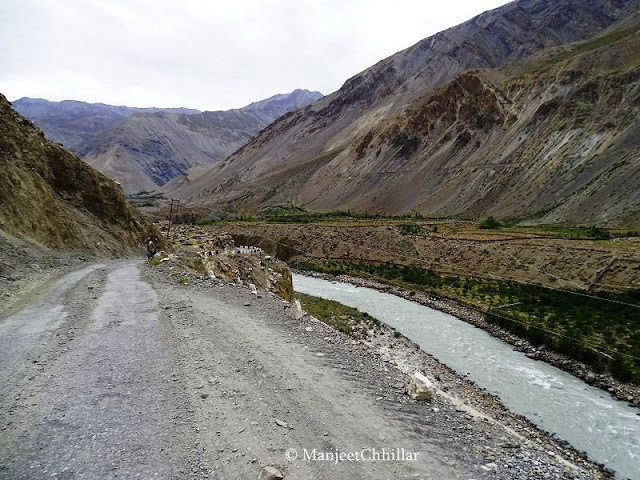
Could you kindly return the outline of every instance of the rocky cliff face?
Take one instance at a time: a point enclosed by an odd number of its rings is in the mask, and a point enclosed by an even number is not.
[[[101,172],[120,183],[126,193],[135,193],[144,190],[153,190],[177,177],[182,177],[190,168],[218,163],[243,145],[261,130],[283,114],[310,103],[323,96],[319,92],[296,90],[289,94],[278,95],[242,108],[228,111],[205,112],[183,109],[140,109],[70,101],[56,103],[40,100],[22,99],[17,102],[19,111],[42,128],[50,139],[60,142]]]
[[[633,131],[637,132],[636,69],[638,1],[520,0],[426,39],[348,80],[338,92],[274,122],[255,139],[223,163],[211,168],[195,181],[172,193],[193,202],[223,205],[232,210],[254,210],[265,205],[294,202],[319,210],[351,208],[396,213],[415,211],[433,215],[474,217],[491,214],[543,221],[577,220],[622,223],[637,220],[637,191],[630,183],[638,163]],[[563,45],[596,36],[593,41]]]
[[[0,162],[2,169],[0,180],[0,229],[8,235],[33,239],[44,245],[55,248],[78,249],[98,252],[102,254],[119,254],[140,248],[144,236],[151,228],[128,204],[119,186],[58,145],[47,140],[42,132],[30,122],[15,112],[4,96],[0,95]]]

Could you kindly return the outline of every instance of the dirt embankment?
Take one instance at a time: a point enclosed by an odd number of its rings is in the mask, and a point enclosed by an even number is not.
[[[245,245],[236,246],[232,237],[224,232],[218,235],[212,236],[201,233],[195,236],[181,238],[174,246],[175,253],[170,256],[163,252],[152,263],[176,260],[181,265],[186,266],[194,271],[206,274],[210,279],[218,279],[250,287],[255,293],[257,289],[266,290],[275,294],[288,301],[293,301],[293,287],[291,271],[287,264],[267,254],[259,248]],[[178,232],[184,231],[178,226]]]

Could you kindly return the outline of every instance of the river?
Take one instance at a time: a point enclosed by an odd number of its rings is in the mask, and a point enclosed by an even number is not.
[[[590,458],[616,471],[619,477],[640,479],[640,421],[639,410],[615,400],[605,392],[589,385],[571,375],[543,362],[533,360],[514,350],[512,346],[453,316],[407,300],[397,296],[362,287],[294,274],[295,291],[339,302],[368,313],[394,328],[439,360],[496,396],[512,411],[522,415],[546,431],[552,432],[578,449],[587,452]]]

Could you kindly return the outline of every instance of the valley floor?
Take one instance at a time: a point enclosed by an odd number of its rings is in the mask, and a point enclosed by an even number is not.
[[[172,276],[170,261],[156,268],[128,261],[90,265],[66,275],[32,298],[24,308],[0,320],[0,478],[257,478],[263,466],[275,466],[289,479],[450,478],[603,478],[604,473],[501,408],[495,401],[416,350],[426,374],[438,374],[442,392],[429,403],[414,402],[404,393],[405,377],[391,357],[381,355],[309,317],[293,321],[284,302],[271,294],[252,295],[249,290],[206,278]],[[320,461],[324,454],[367,452],[404,450],[405,461]]]

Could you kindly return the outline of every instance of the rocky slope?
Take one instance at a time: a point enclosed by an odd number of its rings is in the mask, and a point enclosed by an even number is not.
[[[125,253],[140,246],[144,236],[150,228],[138,213],[129,206],[120,187],[113,181],[96,171],[60,146],[45,139],[44,134],[31,123],[15,112],[4,96],[0,95],[0,161],[3,173],[0,177],[0,229],[6,236],[32,239],[42,245],[58,249],[74,249],[95,252],[105,255]]]
[[[383,61],[347,81],[338,92],[276,121],[240,151],[172,194],[197,203],[223,205],[232,210],[254,210],[266,204],[299,203],[316,210],[355,209],[400,213],[415,211],[431,215],[476,217],[489,214],[548,222],[565,220],[631,223],[639,221],[637,180],[638,169],[637,120],[638,94],[638,0],[561,0],[522,0],[511,3],[427,39]],[[591,41],[558,47],[597,36]]]

